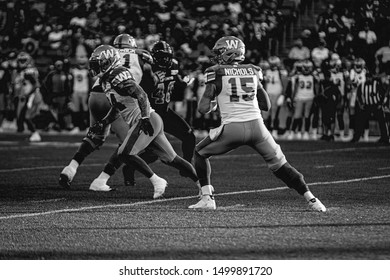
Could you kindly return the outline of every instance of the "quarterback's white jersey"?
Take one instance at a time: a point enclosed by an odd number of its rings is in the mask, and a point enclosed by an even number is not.
[[[243,122],[252,120],[262,118],[257,99],[257,88],[263,77],[260,67],[250,64],[246,64],[242,65],[215,65],[205,70],[206,79],[206,83],[214,83],[216,87],[215,95],[221,114],[222,124],[226,124],[234,122]]]

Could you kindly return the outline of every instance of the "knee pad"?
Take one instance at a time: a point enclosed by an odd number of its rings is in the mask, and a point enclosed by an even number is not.
[[[106,137],[105,135],[100,135],[92,133],[89,132],[89,130],[86,136],[87,137],[84,137],[83,141],[88,142],[96,149],[100,149],[98,148],[103,145],[105,141]]]
[[[279,145],[277,145],[277,148],[271,153],[268,154],[264,156],[264,158],[269,169],[274,172],[280,168],[285,164],[287,163],[287,161]]]

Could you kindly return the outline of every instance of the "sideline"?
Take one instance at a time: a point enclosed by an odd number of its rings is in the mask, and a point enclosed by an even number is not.
[[[187,196],[185,197],[178,197],[165,199],[145,201],[138,202],[125,204],[113,204],[101,205],[85,207],[53,210],[51,211],[32,213],[22,214],[6,216],[0,216],[0,220],[5,220],[17,218],[35,217],[56,214],[61,213],[65,213],[80,212],[89,210],[110,208],[125,207],[132,207],[153,204],[175,201],[182,200],[193,199],[198,197],[196,196]],[[348,180],[343,180],[323,182],[318,182],[308,183],[309,186],[321,185],[338,184],[344,184],[365,181],[382,179],[386,178],[390,178],[390,174],[387,175],[377,176],[357,178]],[[285,187],[280,187],[265,189],[245,191],[232,192],[216,194],[215,196],[224,196],[241,194],[256,193],[276,191],[288,189],[286,185]]]

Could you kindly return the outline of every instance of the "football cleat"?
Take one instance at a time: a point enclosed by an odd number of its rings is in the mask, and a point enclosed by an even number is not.
[[[326,212],[326,207],[322,204],[318,198],[313,198],[308,201],[308,203],[310,208],[315,211],[322,212]]]
[[[60,186],[64,187],[62,188],[70,189],[71,183],[76,173],[76,170],[70,166],[66,166],[62,171],[60,175],[59,182]]]
[[[160,178],[157,180],[159,181],[154,184],[154,192],[153,199],[161,198],[165,192],[165,190],[168,184],[166,180],[162,178]]]
[[[194,209],[207,209],[214,210],[216,209],[216,205],[215,201],[213,197],[209,195],[204,195],[199,201],[199,202],[193,205],[191,205],[187,208]]]
[[[36,131],[34,132],[33,132],[29,139],[30,142],[39,142],[41,141],[41,137],[39,133]]]
[[[89,190],[93,191],[97,191],[106,192],[115,190],[116,189],[112,188],[106,184],[105,180],[103,179],[96,178],[91,184],[89,188]]]
[[[304,132],[302,139],[305,140],[309,140],[310,139],[309,134],[308,132]]]

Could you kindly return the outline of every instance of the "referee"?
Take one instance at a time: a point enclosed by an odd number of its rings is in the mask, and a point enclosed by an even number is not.
[[[385,90],[382,83],[378,80],[373,78],[372,73],[366,72],[366,81],[360,84],[359,85],[357,91],[357,103],[358,103],[356,115],[356,124],[355,133],[351,142],[358,142],[363,134],[365,126],[369,122],[371,115],[378,120],[381,136],[377,143],[389,144],[389,133],[388,128],[385,121],[385,117],[383,107],[385,94]]]

